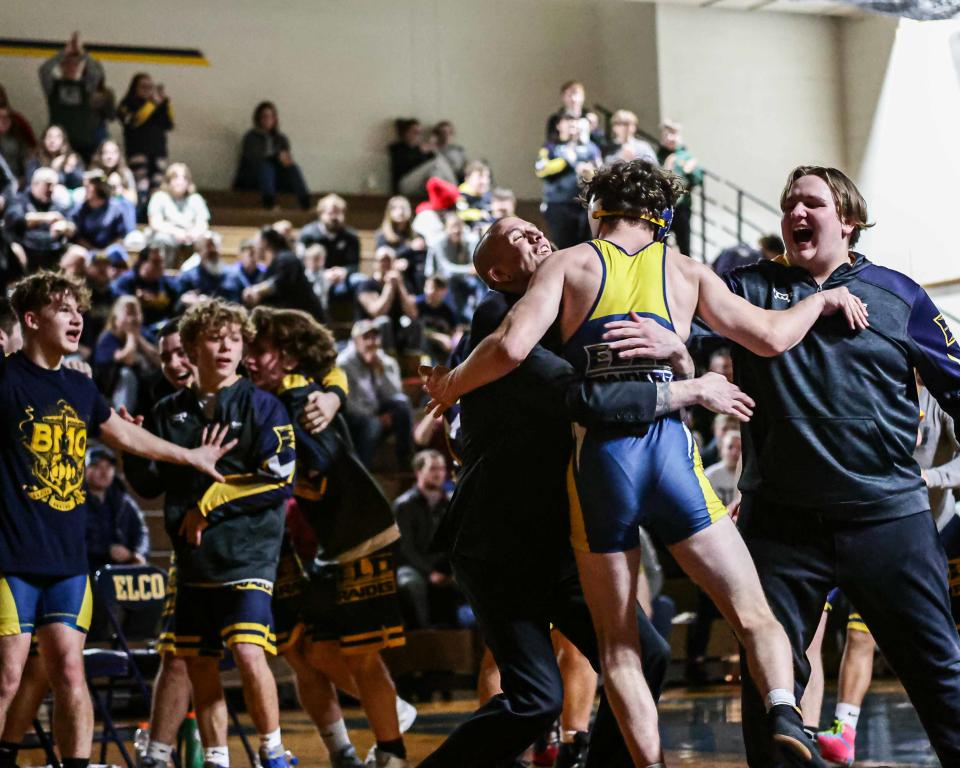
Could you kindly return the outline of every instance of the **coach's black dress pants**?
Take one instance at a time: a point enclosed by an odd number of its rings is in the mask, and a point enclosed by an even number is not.
[[[460,725],[434,753],[420,764],[421,768],[486,768],[507,766],[558,718],[563,704],[563,687],[550,636],[551,624],[564,634],[599,672],[597,641],[571,552],[564,564],[537,567],[527,562],[521,570],[498,568],[484,561],[455,556],[452,560],[454,575],[475,612],[481,632],[499,667],[503,693],[492,698]],[[604,695],[591,734],[588,767],[632,768],[632,763],[609,704]],[[669,662],[669,647],[642,612],[637,610],[644,674],[654,696],[659,697]]]
[[[816,629],[828,590],[838,586],[862,615],[883,654],[900,679],[943,766],[960,768],[960,640],[952,617],[947,585],[947,561],[929,510],[893,520],[864,523],[847,523],[826,519],[812,511],[773,505],[758,499],[744,497],[739,520],[740,530],[752,555],[770,606],[785,630],[792,646],[798,702],[810,674],[805,652]],[[743,730],[748,762],[752,768],[765,768],[777,764],[772,756],[763,701],[742,662],[743,692]]]

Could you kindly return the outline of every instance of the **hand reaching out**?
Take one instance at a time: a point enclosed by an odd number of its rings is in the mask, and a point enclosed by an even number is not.
[[[216,470],[216,465],[220,458],[235,446],[239,442],[235,439],[223,443],[229,430],[229,424],[204,427],[200,446],[190,451],[190,464],[196,469],[212,477],[219,482],[223,482],[225,478]]]

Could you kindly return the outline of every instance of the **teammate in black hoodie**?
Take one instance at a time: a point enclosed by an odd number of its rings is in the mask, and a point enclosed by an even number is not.
[[[951,617],[945,556],[929,509],[928,495],[913,455],[919,421],[914,368],[945,411],[960,424],[960,346],[923,288],[901,273],[879,266],[850,250],[867,224],[866,203],[850,179],[834,168],[800,167],[791,172],[781,198],[782,230],[789,254],[780,262],[762,262],[726,275],[729,288],[761,308],[785,309],[818,290],[845,286],[869,307],[870,328],[854,333],[840,318],[822,317],[803,340],[779,358],[760,358],[739,347],[735,351],[735,382],[757,401],[753,419],[743,430],[740,529],[754,559],[769,602],[791,640],[800,688],[810,673],[805,655],[830,588],[840,586],[871,628],[883,653],[903,683],[943,765],[960,766],[960,640]],[[762,701],[743,667],[743,725],[749,766],[771,766]]]

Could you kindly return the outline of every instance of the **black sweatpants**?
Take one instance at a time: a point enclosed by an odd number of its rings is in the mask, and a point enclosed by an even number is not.
[[[599,672],[597,641],[571,553],[562,567],[530,568],[526,562],[523,575],[473,559],[453,557],[452,563],[457,582],[472,606],[484,638],[499,667],[503,692],[483,705],[434,752],[420,764],[421,768],[485,768],[508,765],[558,718],[563,705],[563,686],[550,635],[551,623],[569,639]],[[603,695],[591,736],[588,766],[600,768],[632,768],[632,762],[609,704]],[[642,612],[638,610],[642,661],[646,678],[654,697],[659,697],[669,662],[669,647]]]
[[[817,626],[828,590],[838,585],[865,619],[886,659],[901,680],[943,766],[960,767],[960,639],[951,614],[947,583],[947,561],[929,510],[898,519],[866,523],[846,523],[829,520],[809,510],[790,509],[745,496],[738,525],[753,558],[770,606],[785,630],[792,646],[798,702],[810,674],[805,652]],[[743,662],[743,731],[749,766],[756,768],[774,766],[764,705],[746,666]]]

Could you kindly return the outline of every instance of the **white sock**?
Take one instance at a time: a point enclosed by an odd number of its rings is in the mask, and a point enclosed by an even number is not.
[[[229,751],[227,746],[218,746],[214,747],[205,748],[204,753],[204,762],[220,766],[220,768],[229,768]]]
[[[330,755],[335,755],[352,745],[344,720],[340,719],[322,727],[318,728],[321,737]]]
[[[173,749],[172,745],[166,744],[150,739],[148,745],[146,753],[146,757],[157,761],[163,765],[168,765],[171,761]]]
[[[857,726],[859,716],[861,711],[860,707],[838,701],[835,711],[835,718],[841,722],[855,730]]]
[[[260,735],[261,748],[265,750],[267,754],[273,756],[282,752],[283,748],[281,736],[281,729],[279,728],[269,733]]]
[[[560,742],[566,744],[573,744],[575,741],[576,734],[579,733],[575,730],[562,729],[560,735]]]
[[[785,704],[796,708],[796,699],[794,693],[785,689],[773,689],[766,695],[766,710],[769,712],[775,705]]]

